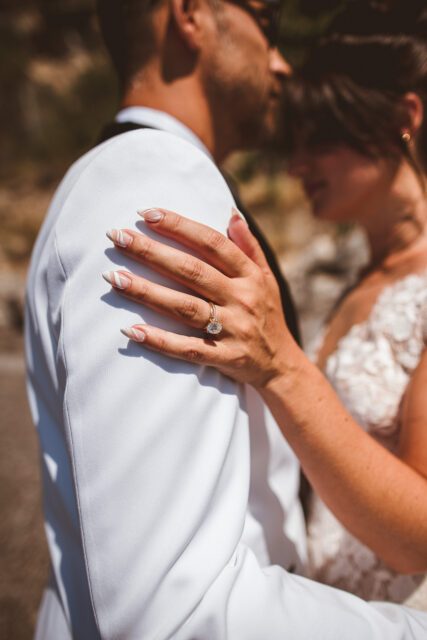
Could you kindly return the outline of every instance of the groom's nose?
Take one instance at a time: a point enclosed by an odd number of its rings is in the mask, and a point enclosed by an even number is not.
[[[282,55],[277,48],[275,48],[270,50],[270,70],[275,76],[283,79],[292,76],[293,70],[290,64]]]

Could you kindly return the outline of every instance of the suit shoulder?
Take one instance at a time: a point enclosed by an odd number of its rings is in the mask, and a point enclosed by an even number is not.
[[[61,256],[65,263],[77,261],[79,253],[85,250],[78,238],[84,232],[86,240],[96,244],[102,236],[101,229],[135,227],[137,210],[159,207],[175,211],[226,232],[231,211],[234,202],[224,178],[212,160],[201,150],[192,144],[174,135],[159,131],[143,130],[127,133],[110,140],[93,150],[76,174],[71,187],[62,201],[56,217],[55,231]]]
[[[164,131],[143,129],[125,133],[103,143],[78,160],[68,173],[58,191],[65,191],[62,203],[66,207],[70,200],[74,203],[79,201],[82,196],[88,202],[94,198],[119,197],[122,201],[131,192],[138,193],[175,194],[191,191],[193,199],[197,200],[204,192],[207,196],[215,191],[229,194],[229,188],[223,176],[211,158],[200,148],[176,135]]]
[[[179,172],[185,170],[189,163],[197,163],[198,167],[221,176],[220,171],[209,156],[202,150],[192,143],[174,134],[165,131],[148,129],[139,129],[122,134],[107,141],[95,148],[95,154],[91,164],[107,164],[111,163],[115,166],[119,163],[124,162],[124,166],[128,169],[134,166],[136,172],[141,164],[153,163],[153,168],[160,170],[173,169]],[[130,167],[128,161],[130,157],[131,161]]]
[[[222,174],[209,156],[198,147],[176,135],[165,131],[148,129],[138,129],[114,137],[104,142],[92,149],[82,156],[73,164],[65,175],[54,197],[64,204],[72,192],[79,191],[86,182],[85,178],[106,171],[110,176],[117,177],[124,174],[129,178],[134,177],[140,179],[145,176],[156,174],[192,174],[188,177],[196,178],[196,167],[199,176],[204,178],[208,175],[216,177],[221,187],[227,187]],[[104,179],[104,189],[109,190],[118,188],[114,178],[111,182]],[[140,173],[144,170],[144,176]]]

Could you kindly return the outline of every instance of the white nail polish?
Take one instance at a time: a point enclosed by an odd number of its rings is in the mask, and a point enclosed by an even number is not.
[[[131,235],[126,232],[122,230],[110,229],[106,234],[109,239],[117,245],[124,248],[128,247],[132,243],[133,239]]]
[[[232,212],[232,216],[235,215],[239,216],[245,223],[246,225],[248,224],[244,216],[236,207],[232,207],[231,212]]]
[[[164,215],[164,213],[158,209],[154,208],[150,209],[144,210],[141,210],[136,213],[142,217],[145,222],[149,222],[151,223],[158,222],[163,219]]]
[[[127,289],[131,284],[131,280],[127,277],[115,271],[107,271],[102,274],[102,276],[109,284],[118,289],[123,290]]]
[[[146,333],[141,330],[131,327],[132,328],[127,328],[121,329],[122,334],[126,336],[128,338],[133,341],[140,342],[144,342],[146,338]]]

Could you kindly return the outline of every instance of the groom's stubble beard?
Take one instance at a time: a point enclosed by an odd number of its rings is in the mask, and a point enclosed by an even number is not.
[[[257,56],[256,49],[242,50],[232,37],[232,32],[219,16],[217,48],[209,56],[209,63],[205,65],[202,79],[213,110],[216,124],[216,135],[226,136],[230,143],[231,151],[265,146],[274,138],[278,130],[279,114],[279,99],[271,97],[274,89],[278,92],[277,81],[272,76],[269,66],[268,56]]]

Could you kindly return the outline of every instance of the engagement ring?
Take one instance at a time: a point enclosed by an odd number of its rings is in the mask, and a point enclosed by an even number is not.
[[[223,327],[221,323],[217,317],[216,306],[211,302],[209,302],[210,308],[210,314],[209,321],[206,327],[205,326],[205,330],[209,335],[218,336],[222,331]]]

